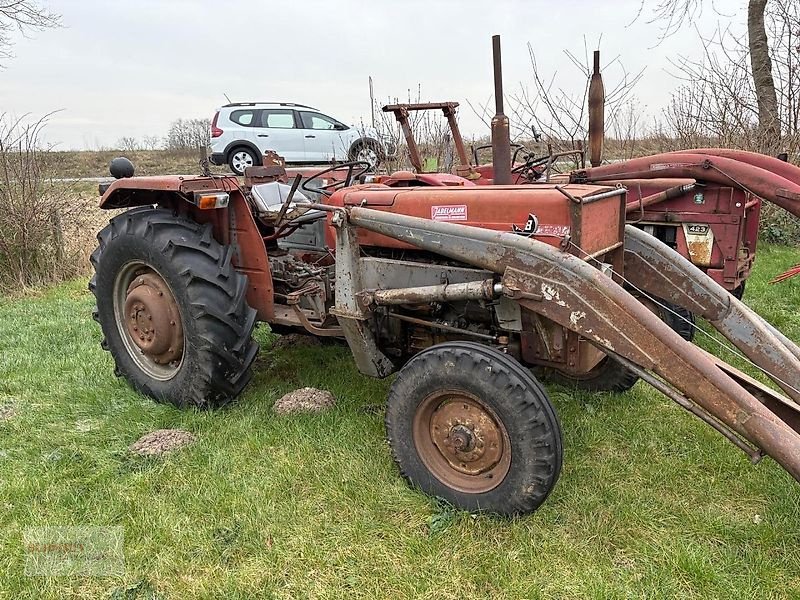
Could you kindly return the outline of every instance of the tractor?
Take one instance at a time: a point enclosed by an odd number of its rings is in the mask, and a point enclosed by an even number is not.
[[[740,300],[742,296],[756,257],[762,201],[771,202],[800,218],[800,198],[795,191],[800,184],[800,169],[787,163],[787,154],[772,157],[745,151],[716,148],[693,149],[601,164],[604,139],[604,97],[599,51],[594,51],[594,68],[589,85],[588,99],[590,168],[586,166],[586,153],[579,142],[576,149],[556,152],[547,144],[546,152],[539,154],[523,145],[510,142],[508,118],[503,113],[502,69],[500,62],[499,41],[496,37],[494,56],[496,115],[492,122],[492,145],[475,147],[469,157],[456,119],[457,101],[384,105],[383,111],[394,115],[403,133],[412,167],[419,176],[417,185],[456,185],[450,174],[424,173],[424,163],[409,117],[412,112],[441,110],[448,123],[456,161],[451,173],[476,185],[558,183],[594,183],[625,186],[628,190],[627,222],[650,233],[688,259]],[[564,174],[555,171],[568,156],[578,167]],[[494,161],[481,165],[478,151],[491,149]],[[495,164],[507,164],[510,156],[511,166],[495,173]],[[691,314],[683,314],[681,319],[692,318]]]
[[[234,400],[248,384],[259,347],[252,335],[258,321],[281,333],[291,331],[345,340],[360,373],[373,377],[393,377],[386,405],[386,430],[391,452],[403,476],[416,488],[467,510],[517,516],[535,511],[554,489],[562,467],[563,445],[559,417],[536,373],[551,370],[598,388],[597,369],[610,361],[648,383],[723,435],[755,462],[768,455],[800,481],[800,348],[684,257],[643,230],[625,224],[630,192],[624,186],[573,182],[481,186],[453,174],[450,185],[426,185],[424,174],[401,172],[370,182],[369,164],[355,161],[318,170],[288,171],[278,156],[266,155],[262,166],[248,168],[245,179],[219,175],[134,177],[126,160],[111,163],[116,182],[102,185],[101,209],[124,209],[98,235],[98,246],[90,259],[96,272],[88,285],[98,302],[94,314],[119,375],[144,395],[181,407],[215,408]],[[778,392],[693,345],[664,320],[658,311],[674,305],[705,319],[776,383]],[[493,168],[511,171],[510,155],[506,163]]]

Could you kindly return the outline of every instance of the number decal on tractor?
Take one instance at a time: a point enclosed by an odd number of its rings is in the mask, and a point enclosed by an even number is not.
[[[538,217],[532,213],[530,213],[527,221],[524,227],[521,228],[514,224],[512,224],[512,231],[517,234],[529,237],[535,234],[539,228],[539,224]]]

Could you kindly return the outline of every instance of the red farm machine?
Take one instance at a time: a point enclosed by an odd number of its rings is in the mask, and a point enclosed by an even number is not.
[[[249,168],[244,183],[232,176],[122,177],[102,189],[101,208],[126,209],[99,233],[90,288],[97,300],[96,317],[119,374],[145,395],[183,407],[217,407],[234,399],[247,386],[258,347],[251,335],[258,320],[275,329],[345,339],[359,372],[372,377],[394,376],[386,406],[387,437],[401,472],[414,486],[466,509],[511,515],[532,512],[547,498],[559,476],[562,458],[561,423],[536,373],[552,373],[590,389],[615,389],[641,378],[725,436],[754,462],[768,455],[800,481],[800,349],[681,254],[646,231],[626,224],[632,203],[649,210],[648,203],[620,184],[619,171],[605,184],[606,168],[580,170],[561,182],[507,183],[513,169],[510,148],[496,152],[492,186],[465,177],[401,172],[368,183],[369,164],[357,162],[291,175],[275,156],[267,155],[263,166]],[[705,319],[775,382],[774,390],[693,345],[657,310],[668,303]],[[748,180],[742,209],[759,198],[782,199],[793,212],[800,201],[800,168],[766,181]],[[710,161],[724,171],[727,163],[707,152],[670,158],[674,164]],[[659,168],[663,177],[696,180],[702,166],[676,172]],[[675,187],[671,182],[641,188],[646,197]],[[636,165],[636,179],[648,181],[649,169]],[[721,173],[721,187],[732,188],[727,177],[741,171]],[[111,170],[126,176],[118,161]]]
[[[626,222],[651,234],[686,258],[726,289],[741,299],[756,256],[762,201],[769,201],[800,218],[797,190],[800,185],[800,170],[784,160],[750,152],[717,148],[694,149],[653,155],[642,158],[601,165],[604,131],[604,95],[598,51],[594,53],[594,70],[589,89],[589,152],[592,166],[587,169],[583,150],[548,151],[540,155],[522,145],[510,143],[508,118],[504,115],[499,40],[495,37],[494,62],[496,114],[492,121],[492,145],[474,149],[469,157],[456,120],[457,102],[386,105],[383,110],[394,114],[404,135],[410,160],[420,182],[408,185],[471,185],[561,183],[565,182],[625,186],[627,191]],[[424,173],[422,156],[409,119],[410,112],[440,109],[447,119],[457,161],[452,174]],[[566,158],[572,158],[580,167],[567,173],[556,173],[555,168]],[[480,165],[478,150],[492,148],[493,162]]]

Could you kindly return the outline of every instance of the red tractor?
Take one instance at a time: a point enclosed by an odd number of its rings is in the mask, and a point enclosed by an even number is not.
[[[510,143],[508,119],[503,112],[502,76],[498,41],[496,38],[494,58],[495,93],[497,113],[492,122],[492,145],[474,149],[470,161],[456,119],[457,102],[386,105],[382,110],[394,114],[403,132],[412,166],[418,175],[413,185],[472,185],[560,183],[592,183],[626,187],[628,191],[627,222],[651,234],[689,260],[740,300],[756,257],[762,201],[770,201],[800,218],[800,169],[780,159],[749,152],[716,148],[692,149],[601,165],[604,124],[603,108],[604,98],[598,51],[594,57],[594,69],[589,90],[589,150],[593,167],[586,168],[584,150],[552,151],[539,155],[522,145]],[[448,122],[457,160],[451,174],[423,173],[424,162],[409,119],[411,112],[441,109]],[[556,173],[555,169],[566,156],[572,158],[580,167],[566,173]],[[479,164],[478,150],[492,148],[493,163]]]
[[[611,358],[719,430],[754,460],[770,454],[795,477],[800,477],[800,425],[796,401],[800,399],[800,350],[685,259],[646,233],[625,225],[626,189],[617,187],[578,184],[523,186],[408,186],[404,176],[392,184],[356,184],[365,163],[349,163],[344,179],[331,179],[328,169],[304,180],[303,189],[320,202],[311,202],[286,183],[280,166],[256,167],[246,188],[233,176],[122,178],[108,186],[101,199],[102,208],[128,208],[98,234],[99,246],[91,258],[97,272],[90,283],[106,347],[116,362],[116,372],[145,395],[183,407],[215,407],[234,399],[248,383],[258,346],[251,336],[257,320],[274,328],[345,339],[362,374],[381,378],[397,372],[387,403],[387,435],[401,471],[414,485],[467,509],[518,515],[536,509],[552,490],[561,468],[562,442],[558,417],[531,368],[553,369],[580,380]],[[770,390],[684,340],[622,286],[628,281],[654,302],[660,297],[706,318],[774,379],[787,396]],[[281,249],[280,239],[306,231],[307,248]]]
[[[122,177],[102,190],[101,208],[126,209],[98,234],[99,246],[91,257],[96,272],[89,285],[97,301],[96,317],[119,374],[146,396],[181,407],[211,408],[233,401],[248,384],[258,347],[251,334],[258,320],[279,332],[292,331],[344,339],[361,374],[374,377],[394,376],[386,407],[387,438],[400,471],[414,486],[463,508],[509,515],[532,512],[549,496],[559,476],[563,452],[560,419],[535,373],[545,369],[595,388],[609,384],[596,376],[610,361],[648,383],[721,433],[755,462],[769,454],[797,480],[800,475],[800,349],[686,259],[645,231],[626,225],[629,192],[621,186],[577,183],[479,186],[453,175],[452,185],[427,185],[424,174],[397,173],[379,182],[365,182],[369,164],[354,162],[292,177],[275,157],[266,157],[265,166],[249,168],[244,185],[234,176]],[[783,394],[763,385],[685,340],[656,313],[667,302],[704,318],[771,377]],[[111,166],[117,176],[130,175],[120,160]]]

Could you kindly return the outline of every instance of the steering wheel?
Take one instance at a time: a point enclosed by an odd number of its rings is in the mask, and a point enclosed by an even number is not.
[[[301,188],[305,191],[330,197],[336,190],[352,185],[352,182],[366,173],[373,167],[371,163],[364,161],[352,161],[331,166],[314,174],[303,181]],[[347,169],[347,174],[344,180],[335,180],[330,183],[320,186],[312,186],[308,184],[313,180],[318,179],[329,173],[337,171],[343,169]]]
[[[519,153],[524,150],[528,153],[525,156],[522,164],[512,168],[511,174],[523,174],[528,181],[534,181],[539,179],[541,175],[537,168],[547,163],[549,159],[549,156],[544,156],[537,159],[533,153],[529,152],[523,148],[520,148],[516,150],[512,159],[512,165],[515,163]]]
[[[491,144],[487,145],[483,145],[476,147],[472,147],[473,158],[475,166],[479,165],[478,153],[483,150],[494,148]],[[516,153],[525,148],[522,144],[513,143],[509,146],[516,149],[514,156],[516,158]],[[513,158],[512,163],[513,165]]]

